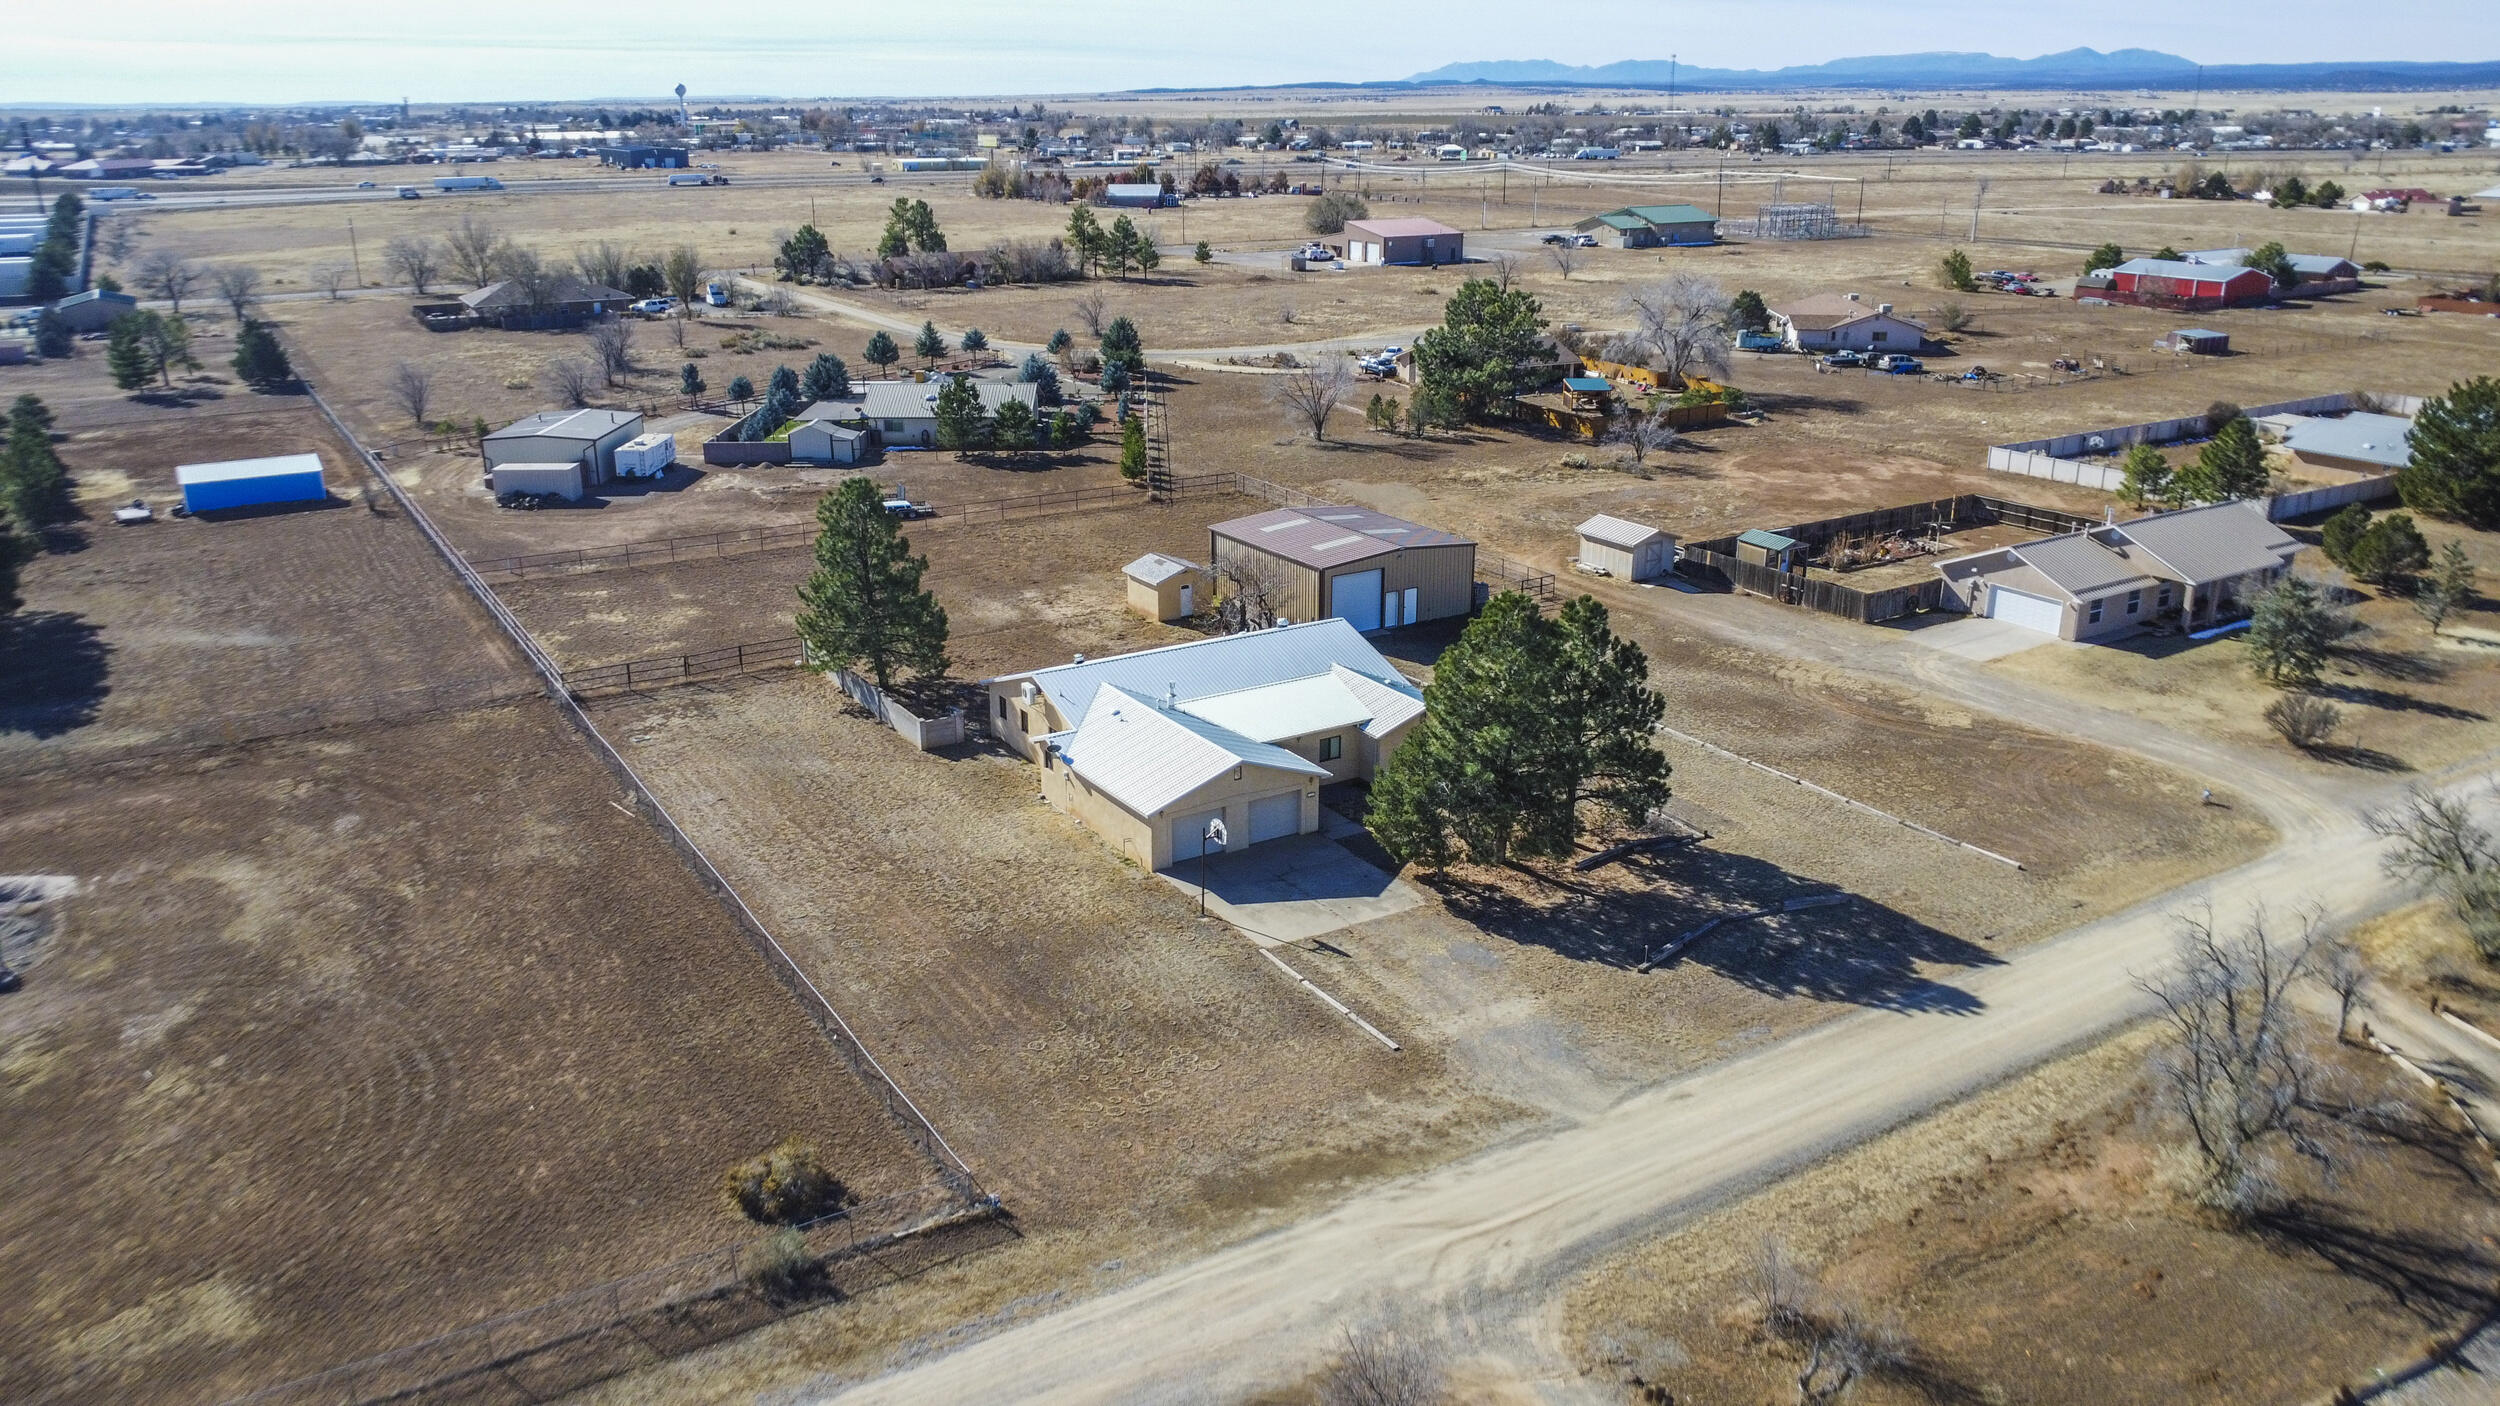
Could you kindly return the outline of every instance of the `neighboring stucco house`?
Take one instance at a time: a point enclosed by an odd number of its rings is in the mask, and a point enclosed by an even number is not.
[[[1210,529],[1210,558],[1216,579],[1229,591],[1239,589],[1242,572],[1258,573],[1273,587],[1266,603],[1276,618],[1299,621],[1335,616],[1366,632],[1468,614],[1474,606],[1475,543],[1467,539],[1360,507],[1317,506],[1279,509],[1214,524]]]
[[[1097,832],[1113,848],[1149,870],[1197,856],[1209,819],[1223,818],[1231,851],[1319,829],[1319,788],[1326,782],[1372,778],[1425,711],[1421,692],[1342,620],[1331,619],[1203,640],[985,680],[991,730],[1000,741],[1040,767],[1043,798]]]
[[[1815,295],[1771,311],[1771,329],[1790,350],[1802,352],[1852,351],[1917,353],[1924,346],[1929,331],[1924,324],[1898,314],[1891,303],[1867,303],[1856,293]]]
[[[2194,629],[2224,618],[2287,572],[2300,544],[2267,519],[2261,503],[2231,502],[2158,514],[1947,560],[1937,565],[1952,603],[1974,615],[2003,620],[2067,640],[2090,641],[2122,635],[2144,626],[2175,623]]]

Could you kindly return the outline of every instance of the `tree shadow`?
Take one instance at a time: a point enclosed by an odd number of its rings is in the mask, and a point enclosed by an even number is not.
[[[2350,662],[2372,675],[2398,682],[2426,683],[2443,681],[2451,673],[2447,661],[2410,651],[2345,644],[2337,647],[2336,656]]]
[[[2314,693],[2335,701],[2393,712],[2411,712],[2452,721],[2486,721],[2487,715],[2467,708],[2418,698],[2366,685],[2322,683],[2312,688]]]
[[[2252,1223],[2259,1236],[2279,1253],[2312,1255],[2344,1275],[2378,1287],[2394,1303],[2428,1327],[2450,1327],[2458,1315],[2482,1311],[2493,1303],[2492,1283],[2500,1268],[2500,1258],[2486,1247],[2466,1240],[2448,1241],[2409,1231],[2365,1224],[2339,1208],[2306,1199],[2256,1213]]]
[[[1510,871],[1533,880],[1538,888],[1469,880],[1455,872],[1421,879],[1441,893],[1451,912],[1494,936],[1555,951],[1565,957],[1628,969],[1641,965],[1649,953],[1709,924],[1807,896],[1829,894],[1830,888],[1758,858],[1697,845],[1626,857],[1614,869],[1642,886],[1630,889],[1546,871]],[[1663,965],[1697,965],[1773,998],[1793,997],[1907,1013],[1975,1014],[1983,1004],[1974,994],[1924,972],[1934,966],[1967,969],[2001,964],[1995,953],[1859,895],[1848,901],[1718,924]]]
[[[2388,753],[2369,748],[2329,743],[2314,746],[2308,749],[2309,754],[2321,760],[2358,769],[2383,773],[2401,773],[2415,770],[2409,763]]]
[[[73,612],[33,611],[0,622],[0,732],[20,732],[39,738],[56,737],[93,722],[108,691],[110,647],[99,628]]]

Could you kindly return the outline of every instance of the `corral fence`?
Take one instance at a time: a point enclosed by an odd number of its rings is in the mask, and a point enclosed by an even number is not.
[[[1813,574],[1812,568],[1784,571],[1775,566],[1740,560],[1736,535],[1684,543],[1679,551],[1678,574],[1701,583],[1745,592],[1871,625],[1940,607],[1945,599],[1945,582],[1940,578],[1878,589],[1853,588],[1837,576]],[[1823,557],[1835,539],[1872,538],[2002,524],[2049,536],[2099,525],[2095,519],[2048,508],[1978,495],[1962,495],[1771,529],[1800,544],[1799,559]]]
[[[2138,443],[2161,445],[2200,438],[2213,430],[2201,412],[2188,416],[1991,446],[1987,463],[1989,470],[2114,492],[2123,487],[2124,470],[2115,459],[2081,459],[2074,455],[2115,455]],[[2342,392],[2246,407],[2241,412],[2252,419],[2275,414],[2306,415],[2336,414],[2365,409],[2407,417],[2418,414],[2424,399],[2416,396]],[[2268,501],[2268,517],[2279,520],[2346,503],[2391,496],[2395,492],[2392,474],[2276,496]]]
[[[518,647],[564,716],[717,901],[867,1089],[878,1097],[897,1128],[932,1165],[943,1184],[955,1189],[967,1206],[983,1199],[972,1171],[875,1058],[837,1010],[660,801],[656,794],[600,731],[567,685],[564,674],[475,570],[351,432],[315,388],[307,384],[306,393],[344,443],[354,447],[368,472],[380,483],[463,584]]]
[[[556,572],[657,566],[812,545],[819,528],[811,521],[775,527],[649,539],[600,547],[479,560],[469,564],[480,576],[514,580]],[[1088,486],[1045,493],[929,505],[931,516],[914,523],[913,531],[972,525],[986,525],[1115,507],[1147,505],[1152,499],[1140,486],[1125,483]],[[1175,498],[1236,491],[1236,474],[1216,473],[1170,479],[1165,497]]]
[[[566,675],[568,689],[576,698],[678,685],[798,666],[804,662],[804,642],[796,635],[769,640],[747,642],[577,669]]]
[[[751,1330],[786,1315],[907,1277],[1013,1234],[997,1217],[995,1202],[967,1202],[957,1189],[939,1183],[857,1205],[797,1227],[807,1258],[817,1266],[817,1280],[801,1292],[778,1292],[768,1280],[789,1258],[770,1238],[705,1251],[420,1342],[250,1393],[231,1406],[489,1406],[550,1401],[629,1371]]]

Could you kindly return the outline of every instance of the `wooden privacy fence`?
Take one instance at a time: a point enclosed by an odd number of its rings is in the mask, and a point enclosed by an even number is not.
[[[1683,544],[1679,554],[1678,573],[1704,584],[1751,592],[1771,599],[1870,624],[1938,608],[1947,599],[1942,578],[1878,589],[1850,587],[1839,576],[1811,574],[1808,570],[1785,571],[1737,559],[1735,535]],[[2007,524],[2047,536],[2097,526],[2098,520],[2053,509],[1977,495],[1961,496],[1875,510],[1772,529],[1802,545],[1801,557],[1821,557],[1834,538],[1865,538],[1932,529]]]

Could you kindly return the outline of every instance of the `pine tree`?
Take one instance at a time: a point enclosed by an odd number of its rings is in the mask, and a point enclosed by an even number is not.
[[[2207,503],[2263,497],[2271,483],[2264,452],[2253,425],[2244,415],[2233,415],[2202,448],[2197,461],[2176,475],[2176,489],[2182,498]]]
[[[986,352],[989,344],[985,333],[976,327],[967,329],[960,342],[961,349],[968,354]]]
[[[947,341],[931,321],[925,321],[914,342],[915,353],[933,366],[937,360],[945,356],[948,351]]]
[[[246,320],[237,335],[236,350],[232,364],[238,378],[257,389],[285,385],[295,379],[290,362],[282,346],[265,324],[255,320]]]
[[[2397,487],[2405,505],[2416,511],[2481,527],[2500,525],[2500,378],[2482,376],[2452,385],[2446,395],[2428,400],[2417,413],[2409,438],[2411,461],[2397,473]]]
[[[2115,268],[2128,261],[2123,248],[2115,243],[2106,243],[2093,250],[2088,256],[2081,271],[2087,275],[2104,269]]]
[[[1124,478],[1132,481],[1141,480],[1147,472],[1147,448],[1142,418],[1131,415],[1124,420],[1122,428],[1122,450],[1119,463],[1119,470]]]
[[[1413,352],[1423,386],[1468,418],[1479,419],[1528,388],[1551,353],[1540,302],[1524,289],[1502,290],[1490,279],[1469,279],[1446,301],[1444,323],[1421,334]]]
[[[694,362],[689,361],[683,364],[681,371],[681,392],[689,397],[699,396],[707,387],[705,380]]]
[[[1199,241],[1196,246],[1193,255],[1194,261],[1202,266],[1213,263],[1214,256],[1208,241]]]
[[[866,360],[879,368],[881,373],[887,370],[900,360],[900,352],[892,337],[884,331],[877,331],[866,343],[863,354]]]
[[[1969,292],[1977,290],[1971,262],[1966,252],[1957,248],[1950,251],[1940,260],[1939,267],[1944,281],[1948,287],[1957,291]]]
[[[2448,615],[2471,604],[2475,596],[2477,570],[2458,539],[2451,539],[2442,549],[2436,569],[2421,585],[2415,596],[2416,608],[2436,634]]]
[[[1650,739],[1664,715],[1664,698],[1647,686],[1649,666],[1640,646],[1612,634],[1606,607],[1585,594],[1566,604],[1558,617],[1559,685],[1553,720],[1567,730],[1574,756],[1568,802],[1575,818],[1584,804],[1593,805],[1623,827],[1637,827],[1668,800],[1669,763]]]
[[[8,521],[28,527],[38,527],[66,516],[69,509],[66,474],[50,440],[51,413],[38,397],[20,394],[8,414],[5,443],[0,443],[0,531]]]
[[[1116,365],[1133,377],[1145,372],[1146,363],[1138,330],[1129,318],[1122,316],[1114,319],[1105,327],[1100,341],[1099,356],[1106,369]]]
[[[1767,305],[1758,290],[1745,289],[1738,292],[1731,301],[1729,315],[1731,324],[1739,330],[1758,333],[1766,332],[1771,322]]]
[[[989,421],[974,383],[969,377],[957,375],[944,378],[935,403],[936,439],[938,448],[962,452],[984,449],[989,441]]]
[[[1078,204],[1070,215],[1066,239],[1069,246],[1077,254],[1080,265],[1089,274],[1099,269],[1106,253],[1107,237],[1089,206]]]
[[[1011,397],[1001,403],[992,420],[991,437],[997,448],[1013,453],[1020,453],[1037,447],[1035,439],[1038,426],[1034,411],[1019,398]]]
[[[2315,684],[2334,645],[2352,631],[2353,623],[2347,614],[2323,601],[2313,583],[2296,574],[2285,578],[2256,599],[2247,636],[2253,668],[2263,677],[2280,687],[2305,688]]]
[[[2321,549],[2329,561],[2339,566],[2350,567],[2352,549],[2368,529],[2373,519],[2371,509],[2357,502],[2348,505],[2327,519],[2321,526]]]
[[[756,395],[751,379],[743,375],[733,377],[726,389],[726,396],[732,402],[742,407]]]
[[[2385,589],[2409,580],[2413,574],[2430,565],[2431,554],[2427,543],[2408,514],[2396,511],[2372,522],[2349,547],[2345,564],[2358,578]]]
[[[2153,445],[2141,442],[2131,447],[2123,462],[2124,479],[2119,493],[2124,500],[2138,508],[2169,504],[2173,493],[2173,472],[2165,456]]]
[[[846,364],[833,353],[821,353],[812,360],[805,375],[802,389],[806,398],[812,402],[847,397],[850,393],[850,381]]]
[[[48,359],[69,358],[74,352],[74,335],[65,319],[48,306],[40,311],[37,317],[34,335],[34,349],[37,356]]]
[[[898,523],[882,506],[882,491],[872,479],[858,475],[820,499],[814,571],[799,591],[798,633],[806,644],[811,666],[823,671],[863,664],[880,688],[889,687],[898,671],[909,670],[921,676],[942,676],[946,670],[947,617],[932,594],[920,587],[928,560],[913,556]]]
[[[110,328],[107,352],[107,365],[116,387],[125,391],[135,391],[145,388],[157,376],[157,367],[148,349],[143,329],[144,320],[156,315],[145,312],[132,312],[115,319]]]

